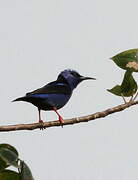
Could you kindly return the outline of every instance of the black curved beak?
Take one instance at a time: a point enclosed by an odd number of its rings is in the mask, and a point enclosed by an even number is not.
[[[83,80],[97,80],[94,78],[81,76],[80,79]]]

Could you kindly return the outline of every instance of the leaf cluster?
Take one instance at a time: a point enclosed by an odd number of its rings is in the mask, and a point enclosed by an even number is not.
[[[115,95],[120,96],[122,96],[125,102],[126,102],[125,98],[123,97],[131,97],[130,101],[131,100],[135,100],[138,94],[136,94],[138,87],[137,83],[134,78],[133,76],[133,72],[138,72],[138,49],[131,49],[118,54],[115,56],[111,58],[115,63],[117,66],[125,70],[126,70],[121,85],[117,85],[112,88],[113,89],[108,89],[108,91]]]
[[[34,180],[34,179],[30,170],[26,163],[20,159],[19,160],[19,155],[16,149],[12,146],[8,144],[0,144],[0,180]],[[18,171],[14,171],[9,169],[6,169],[12,166],[16,168],[17,170]]]

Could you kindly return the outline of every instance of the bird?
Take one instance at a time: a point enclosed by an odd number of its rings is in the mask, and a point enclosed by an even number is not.
[[[80,75],[77,71],[70,69],[65,69],[65,70],[61,72],[58,76],[56,81],[51,82],[44,86],[31,92],[27,93],[26,94],[25,96],[17,98],[18,99],[13,100],[13,102],[18,101],[24,101],[32,104],[38,108],[39,121],[37,122],[41,123],[45,123],[44,122],[41,118],[41,110],[45,111],[49,111],[53,110],[57,114],[60,124],[63,125],[64,121],[62,117],[57,110],[63,107],[69,100],[71,96],[73,91],[77,86],[79,83],[85,80],[95,80],[95,78],[87,77]]]

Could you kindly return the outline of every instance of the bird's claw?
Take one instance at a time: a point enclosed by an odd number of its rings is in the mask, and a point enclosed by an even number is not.
[[[47,128],[45,127],[44,126],[44,122],[41,120],[39,120],[40,128],[40,130],[43,130]]]
[[[62,117],[60,115],[59,117],[59,121],[63,129],[63,127],[64,121]]]

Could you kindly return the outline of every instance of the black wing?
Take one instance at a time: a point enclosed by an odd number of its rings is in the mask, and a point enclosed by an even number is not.
[[[57,81],[53,81],[55,82],[52,82],[48,84],[43,87],[31,92],[30,92],[25,95],[29,96],[27,95],[42,94],[69,94],[69,96],[72,92],[69,86],[69,85],[62,83],[57,83]]]

